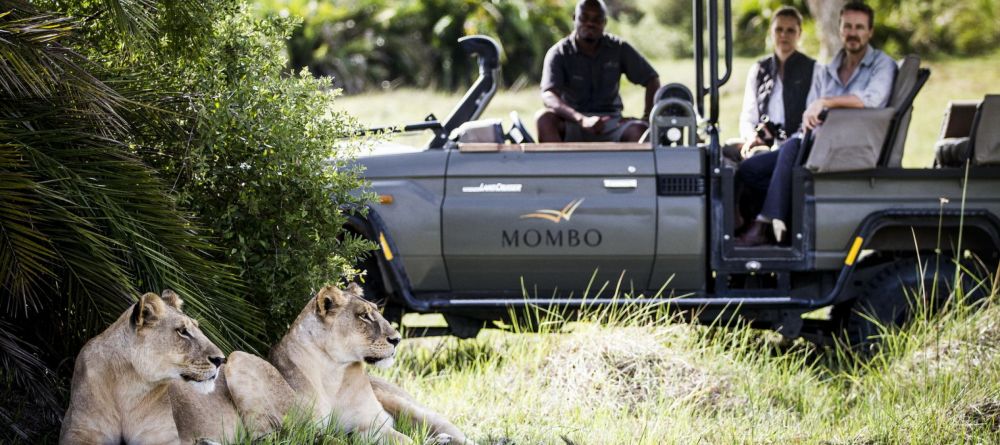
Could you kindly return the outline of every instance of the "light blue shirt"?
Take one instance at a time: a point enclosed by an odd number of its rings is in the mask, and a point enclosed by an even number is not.
[[[842,48],[829,65],[819,67],[815,70],[812,84],[806,104],[812,104],[815,100],[826,97],[853,95],[859,98],[864,104],[866,108],[881,108],[886,107],[889,101],[897,67],[896,62],[882,51],[874,48],[869,45],[862,61],[852,74],[846,85],[841,83],[838,73],[845,54]]]

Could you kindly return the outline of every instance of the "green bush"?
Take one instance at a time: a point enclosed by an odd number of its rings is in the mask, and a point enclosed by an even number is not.
[[[355,129],[349,116],[329,111],[337,93],[326,79],[303,75],[287,75],[286,41],[296,23],[294,19],[261,18],[240,2],[222,4],[191,46],[179,47],[167,45],[136,56],[126,64],[108,61],[119,72],[141,73],[144,82],[177,93],[157,101],[164,111],[174,117],[166,128],[140,126],[133,135],[137,152],[171,184],[180,205],[194,213],[219,248],[218,260],[237,267],[244,298],[268,314],[263,345],[279,338],[314,290],[351,272],[354,258],[370,247],[367,243],[344,238],[340,230],[346,219],[339,207],[361,203],[364,197],[351,194],[362,185],[356,172],[348,164],[359,144],[348,137]]]
[[[335,94],[329,90],[329,79],[315,79],[310,76],[281,77],[285,65],[284,40],[293,24],[288,20],[259,19],[243,8],[215,23],[215,34],[200,61],[182,67],[173,75],[185,81],[184,90],[201,92],[189,105],[195,118],[190,127],[193,140],[186,157],[175,160],[180,202],[194,211],[216,236],[228,263],[238,265],[252,301],[270,314],[268,328],[271,340],[280,336],[314,290],[325,283],[335,281],[351,268],[351,259],[367,246],[354,242],[344,242],[340,234],[345,218],[338,206],[361,202],[349,193],[360,186],[357,174],[346,165],[358,145],[341,139],[353,130],[348,117],[328,111]]]

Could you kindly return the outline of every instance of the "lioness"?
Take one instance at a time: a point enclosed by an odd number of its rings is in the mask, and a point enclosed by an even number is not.
[[[180,379],[194,383],[205,390],[211,390],[224,357],[221,351],[205,337],[198,327],[198,323],[181,312],[182,301],[173,291],[165,290],[161,297],[152,292],[146,294],[102,333],[88,341],[77,357],[71,385],[70,403],[61,428],[60,444],[116,444],[120,443],[175,444],[178,438],[167,393],[169,381]]]
[[[335,422],[344,430],[376,438],[381,443],[411,444],[411,440],[394,429],[394,417],[404,416],[426,425],[436,434],[438,443],[471,444],[456,427],[439,415],[418,404],[401,389],[382,379],[370,378],[365,371],[364,362],[385,368],[393,363],[396,346],[402,337],[381,315],[374,304],[363,299],[362,289],[353,282],[344,291],[332,286],[324,287],[309,301],[280,342],[271,349],[270,361],[278,369],[295,392],[300,406],[312,407],[313,419],[322,422]]]

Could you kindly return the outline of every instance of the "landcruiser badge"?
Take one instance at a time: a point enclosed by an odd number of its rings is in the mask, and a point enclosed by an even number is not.
[[[580,198],[570,202],[562,210],[542,209],[538,210],[535,212],[521,215],[520,218],[523,219],[535,218],[548,220],[554,223],[558,223],[563,220],[568,221],[570,220],[572,215],[584,200],[584,198]]]
[[[522,188],[522,184],[505,184],[501,183],[489,184],[482,183],[477,186],[468,186],[462,187],[462,193],[520,193]]]

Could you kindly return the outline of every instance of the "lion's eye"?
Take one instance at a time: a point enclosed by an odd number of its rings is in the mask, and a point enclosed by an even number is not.
[[[176,330],[179,335],[184,338],[191,338],[190,334],[186,328],[187,327],[181,327]]]
[[[358,316],[359,319],[366,322],[370,321],[370,317],[368,313],[366,312],[364,313],[359,313]]]

